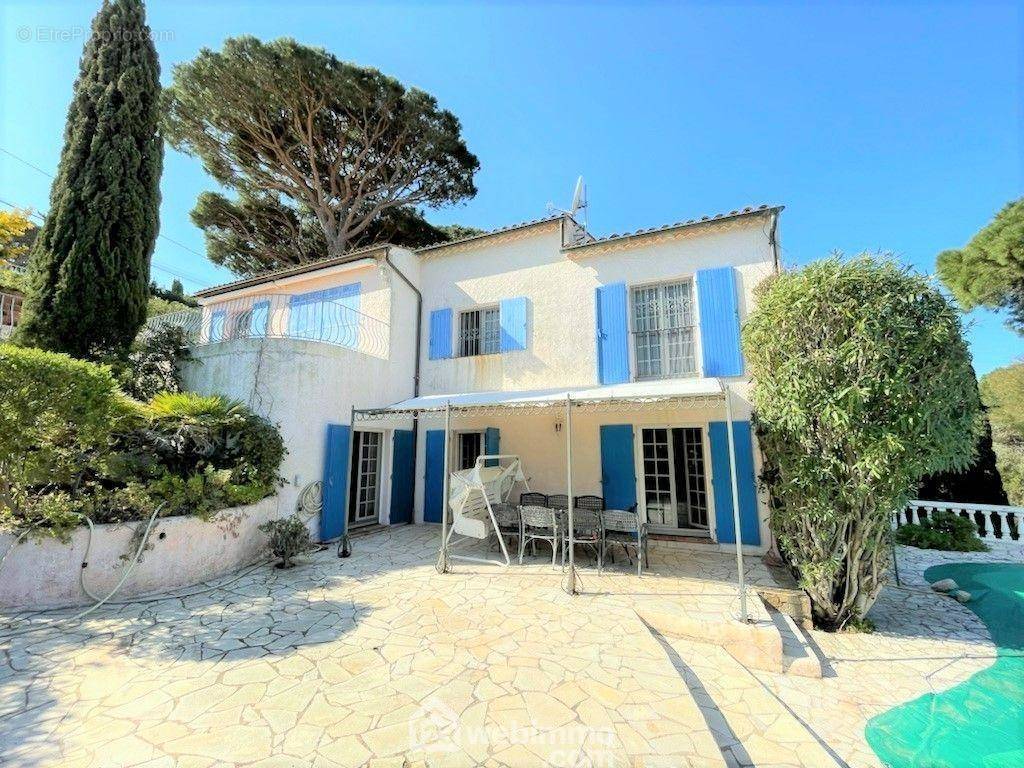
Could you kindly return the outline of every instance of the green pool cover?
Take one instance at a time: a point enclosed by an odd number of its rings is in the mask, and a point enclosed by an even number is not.
[[[938,566],[927,569],[924,577],[931,582],[950,577],[974,596],[968,605],[986,624],[998,649],[998,657],[994,664],[958,685],[938,694],[927,694],[871,719],[866,726],[866,739],[884,765],[894,768],[1019,768],[1024,766],[1024,564],[965,563]]]

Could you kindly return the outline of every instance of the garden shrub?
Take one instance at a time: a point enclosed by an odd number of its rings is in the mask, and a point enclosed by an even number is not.
[[[903,524],[897,530],[895,535],[897,543],[924,549],[966,552],[987,551],[988,547],[982,542],[977,533],[977,525],[973,520],[947,511],[940,511],[934,513],[919,524]]]
[[[757,288],[758,304],[743,331],[744,350],[754,380],[753,401],[764,460],[763,480],[769,492],[772,526],[782,551],[811,600],[814,617],[819,626],[837,629],[868,612],[884,582],[890,555],[891,514],[903,508],[924,474],[969,466],[980,430],[980,405],[957,310],[926,279],[888,261],[863,256],[847,262],[835,257],[768,279]]]
[[[233,485],[252,485],[272,487],[278,480],[277,471],[285,452],[283,442],[276,428],[241,403],[214,396],[203,396],[190,392],[158,394],[146,407],[151,420],[146,435],[154,452],[160,456],[162,464],[178,475],[185,475],[211,467],[218,470],[231,470],[226,480]]]
[[[1024,362],[1018,362],[992,371],[982,377],[980,384],[982,400],[989,409],[989,415],[992,427],[994,448],[997,458],[997,464],[1010,504],[1018,506],[1024,505]]]
[[[180,373],[182,364],[192,358],[186,331],[178,325],[162,325],[140,334],[137,338],[123,363],[119,367],[118,378],[122,388],[127,394],[138,400],[147,401],[162,392],[180,392],[182,385]]]
[[[92,480],[96,463],[110,448],[115,430],[129,429],[139,416],[132,403],[120,392],[108,367],[73,359],[66,355],[0,344],[0,507],[8,510],[30,504],[38,495],[65,492],[73,496]],[[50,502],[44,508],[52,509]]]
[[[259,530],[268,535],[268,548],[272,555],[280,559],[279,568],[292,568],[292,558],[308,550],[311,546],[311,538],[307,527],[297,514],[290,517],[269,521],[259,526]]]
[[[274,492],[285,447],[275,427],[239,403],[187,393],[162,393],[145,405],[122,394],[109,367],[39,350],[0,344],[0,528],[32,527],[35,532],[64,538],[87,516],[96,523],[147,519],[161,502],[166,502],[162,516],[190,514],[206,517],[222,508],[250,504]]]

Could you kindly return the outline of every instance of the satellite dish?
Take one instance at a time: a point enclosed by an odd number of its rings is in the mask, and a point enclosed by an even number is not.
[[[585,191],[583,177],[579,176],[577,181],[571,206],[570,211],[571,214],[575,214],[577,211],[586,206]]]
[[[570,208],[566,210],[557,207],[549,202],[546,208],[551,212],[557,212],[575,218],[580,211],[584,211],[584,215],[582,223],[577,225],[577,231],[573,238],[577,240],[585,237],[588,223],[586,217],[586,209],[588,205],[586,194],[586,187],[582,175],[578,177],[574,190],[573,198]]]

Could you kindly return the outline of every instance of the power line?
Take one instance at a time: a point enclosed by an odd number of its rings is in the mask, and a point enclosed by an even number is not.
[[[174,277],[189,281],[201,286],[206,282],[198,277],[162,265],[151,259],[151,267],[166,273]],[[0,204],[4,205],[15,210],[24,210],[4,199],[0,199]],[[35,218],[41,222],[45,222],[45,217],[35,212],[30,210],[28,215]]]
[[[155,260],[151,260],[151,267],[176,277],[188,280],[202,286],[206,281],[202,279],[165,266]],[[0,146],[0,152],[5,154],[44,175],[53,180],[53,175],[36,165]],[[158,232],[158,237],[183,249],[188,252],[205,259],[205,256],[187,245]],[[12,208],[17,208],[12,204],[0,199],[0,203]],[[43,217],[35,213],[31,214],[42,221]]]

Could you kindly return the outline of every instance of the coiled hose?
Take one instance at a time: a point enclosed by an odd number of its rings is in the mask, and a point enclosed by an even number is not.
[[[108,602],[120,590],[139,561],[147,543],[151,531],[160,512],[167,505],[165,501],[156,507],[147,524],[138,547],[133,558],[112,590],[104,597],[98,597],[89,590],[85,582],[85,574],[88,564],[94,532],[94,524],[88,516],[81,515],[90,530],[80,572],[80,585],[83,592],[91,599],[95,601],[93,605],[70,617],[59,619],[54,622],[30,627],[11,633],[5,633],[4,638],[11,638],[57,625],[79,621]],[[32,531],[34,525],[22,533],[0,560],[0,568],[10,551],[22,541]],[[40,615],[41,611],[32,615]]]

